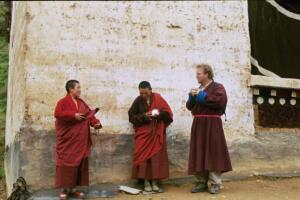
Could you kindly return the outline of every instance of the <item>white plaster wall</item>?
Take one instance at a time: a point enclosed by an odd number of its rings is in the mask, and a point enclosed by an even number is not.
[[[14,13],[13,27],[12,41],[19,46],[11,46],[8,108],[6,138],[6,144],[18,141],[14,135],[20,131],[20,153],[13,153],[5,161],[10,163],[6,169],[14,165],[15,169],[7,172],[7,182],[9,186],[17,173],[23,175],[34,188],[52,187],[54,174],[54,121],[53,112],[56,102],[65,95],[64,84],[69,79],[77,79],[82,83],[83,97],[91,107],[99,106],[102,110],[97,114],[104,126],[101,138],[113,134],[133,134],[132,128],[128,121],[127,111],[138,92],[137,86],[140,81],[147,80],[151,82],[154,90],[160,92],[174,110],[174,122],[168,130],[168,136],[173,135],[172,139],[182,141],[181,146],[189,137],[192,117],[185,107],[188,90],[196,85],[194,64],[202,62],[211,64],[215,71],[217,81],[223,83],[227,91],[229,99],[227,111],[228,121],[224,124],[227,139],[238,146],[252,138],[254,132],[252,98],[248,83],[250,76],[250,47],[248,29],[247,1],[214,1],[180,2],[45,2],[14,2],[14,7],[23,9]],[[107,166],[100,161],[105,157],[112,162],[110,151],[118,147],[109,140],[106,147],[107,155],[102,154],[101,147],[96,147],[94,152],[99,157],[93,156],[93,164],[90,171],[92,183],[127,180],[130,176],[130,155],[120,162],[114,162],[116,166]],[[169,152],[171,165],[170,170],[172,177],[185,175],[187,158],[179,151],[181,158],[177,158],[178,152]],[[239,167],[246,166],[249,162],[243,162]],[[187,152],[189,146],[185,146],[182,152]],[[181,163],[174,164],[179,159]]]
[[[41,2],[28,2],[28,13],[26,71],[26,100],[28,108],[28,114],[32,121],[32,127],[39,130],[53,129],[53,111],[56,101],[65,94],[64,85],[68,79],[78,79],[83,85],[83,98],[92,106],[101,106],[101,111],[98,115],[101,119],[104,126],[103,132],[128,134],[132,133],[131,126],[128,122],[127,111],[134,98],[138,95],[137,84],[142,80],[147,80],[151,82],[155,91],[161,92],[173,109],[175,121],[169,130],[169,134],[188,136],[192,119],[190,114],[185,108],[188,89],[197,85],[195,78],[193,64],[200,62],[205,62],[211,64],[215,70],[216,80],[224,84],[229,96],[229,102],[227,112],[228,121],[225,125],[227,137],[233,139],[254,133],[251,94],[246,85],[250,75],[249,53],[250,49],[248,32],[247,1],[216,1],[214,2]]]

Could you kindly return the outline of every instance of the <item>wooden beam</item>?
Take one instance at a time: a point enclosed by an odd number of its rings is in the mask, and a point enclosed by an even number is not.
[[[300,79],[278,78],[280,77],[271,77],[256,75],[251,75],[249,83],[250,88],[251,87],[256,87],[254,86],[262,87],[281,88],[292,89],[296,90],[300,90]]]

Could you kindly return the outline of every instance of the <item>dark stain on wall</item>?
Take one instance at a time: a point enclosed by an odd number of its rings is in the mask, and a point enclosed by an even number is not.
[[[166,28],[175,29],[181,29],[182,27],[178,25],[170,24],[166,26],[168,27]]]

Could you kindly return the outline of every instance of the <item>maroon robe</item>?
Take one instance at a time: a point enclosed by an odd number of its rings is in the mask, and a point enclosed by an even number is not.
[[[98,111],[96,110],[91,110],[85,102],[81,98],[76,99],[77,106],[70,95],[67,96],[57,102],[54,115],[56,119],[55,123],[56,131],[56,176],[55,183],[56,187],[66,188],[69,187],[74,187],[77,185],[89,185],[88,170],[88,157],[91,152],[91,146],[92,144],[90,134],[90,127],[101,123],[95,118],[94,114]],[[86,119],[79,121],[75,119],[75,113],[82,113],[86,115]]]
[[[188,174],[193,175],[200,172],[207,171],[213,171],[224,172],[231,171],[232,169],[231,163],[229,155],[222,125],[222,121],[220,117],[224,112],[226,107],[227,101],[227,97],[225,89],[222,84],[212,82],[205,90],[207,96],[204,103],[197,103],[194,97],[190,98],[187,103],[186,106],[192,113],[195,116],[193,122],[191,130],[190,149],[189,159]]]
[[[133,163],[132,173],[132,177],[134,178],[152,180],[156,180],[168,178],[169,174],[168,161],[167,149],[166,142],[166,127],[173,121],[172,116],[172,112],[169,106],[165,100],[157,93],[152,93],[149,107],[142,97],[137,97],[129,110],[129,121],[134,124],[135,134],[135,143]],[[145,113],[154,109],[157,109],[161,112],[157,119],[149,120],[145,117]]]

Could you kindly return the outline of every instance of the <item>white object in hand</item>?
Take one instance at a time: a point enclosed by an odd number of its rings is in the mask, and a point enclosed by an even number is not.
[[[193,96],[198,95],[198,94],[200,91],[200,89],[198,88],[192,88],[190,92],[191,95]]]
[[[159,110],[157,109],[153,109],[151,114],[153,115],[151,116],[155,116],[159,115]]]
[[[199,93],[200,89],[201,88],[193,88],[192,90],[197,93]]]

